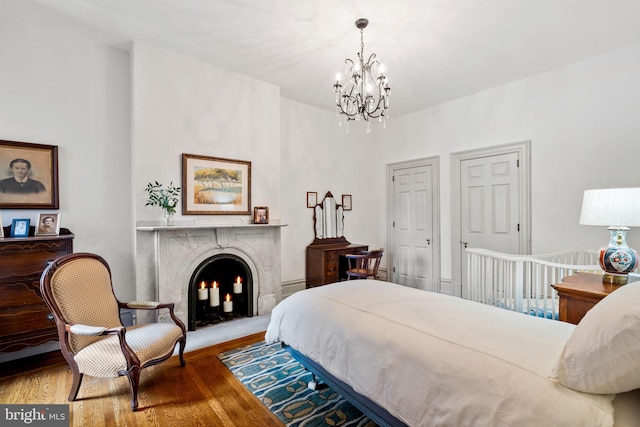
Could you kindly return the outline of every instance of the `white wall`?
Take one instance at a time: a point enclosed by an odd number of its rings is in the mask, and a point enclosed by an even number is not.
[[[442,279],[452,278],[450,258],[452,252],[451,231],[451,154],[461,151],[510,143],[531,140],[532,154],[532,253],[544,253],[564,249],[596,249],[608,242],[608,233],[605,228],[578,225],[583,190],[593,188],[640,186],[640,121],[637,116],[640,109],[640,45],[635,45],[552,71],[392,120],[386,133],[380,134],[377,140],[376,186],[382,188],[385,181],[384,164],[427,156],[441,156],[441,197]],[[640,228],[629,232],[629,245],[640,249]],[[377,228],[387,220],[383,215]],[[384,212],[381,200],[377,210]]]
[[[281,99],[281,177],[283,221],[289,225],[282,230],[282,281],[303,281],[305,277],[305,247],[314,240],[313,209],[306,209],[306,193],[310,191],[317,192],[319,203],[329,190],[340,204],[343,194],[351,194],[353,210],[344,213],[344,235],[352,243],[368,244],[370,248],[383,247],[385,242],[378,231],[374,230],[377,201],[384,199],[385,188],[372,185],[374,173],[375,133],[384,130],[373,125],[371,134],[366,134],[361,123],[351,123],[348,134],[345,127],[339,127],[335,114],[287,99]],[[328,102],[332,102],[331,93],[328,86]]]
[[[129,110],[129,54],[92,38],[90,34],[71,33],[54,25],[44,26],[30,23],[3,12],[0,16],[0,139],[59,146],[59,178],[61,225],[75,233],[74,252],[96,252],[110,263],[118,297],[125,300],[135,297],[132,283],[134,260],[133,254],[132,209],[130,193],[131,171]],[[0,213],[4,225],[10,224],[13,218],[29,218],[35,222],[40,210],[15,210],[3,209]],[[36,348],[20,353],[41,352]]]
[[[127,53],[95,42],[88,38],[27,23],[0,16],[0,139],[55,145],[59,146],[59,180],[61,225],[75,233],[74,251],[95,251],[117,266],[113,272],[115,281],[128,283],[133,268],[131,221],[131,205],[129,201],[130,173],[129,136],[129,61]],[[2,212],[3,224],[8,225],[14,217],[28,217],[35,221],[40,210],[7,210]],[[127,287],[119,288],[118,297],[125,298],[134,296]]]
[[[133,192],[136,197],[136,222],[163,221],[162,210],[157,207],[145,207],[146,197],[144,190],[148,182],[156,180],[165,185],[172,181],[177,186],[181,186],[181,153],[252,161],[252,206],[269,206],[270,220],[280,221],[280,96],[278,87],[216,67],[174,52],[142,43],[136,42],[132,53],[133,85]],[[232,215],[182,215],[179,208],[172,221],[199,224],[217,222],[249,221],[252,217]]]

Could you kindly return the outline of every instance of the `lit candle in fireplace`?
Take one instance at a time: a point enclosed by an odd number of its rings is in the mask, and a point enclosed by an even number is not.
[[[226,294],[225,302],[224,300],[223,303],[223,311],[226,313],[232,312],[233,310],[233,303],[231,300],[231,296],[230,294]]]
[[[208,299],[208,290],[204,281],[202,281],[198,290],[198,300],[204,300]]]
[[[220,304],[219,293],[219,289],[218,285],[216,281],[214,281],[211,289],[209,294],[210,304],[211,307],[218,307]]]
[[[235,283],[234,284],[233,289],[233,293],[237,294],[242,293],[242,284],[240,276],[238,276]]]

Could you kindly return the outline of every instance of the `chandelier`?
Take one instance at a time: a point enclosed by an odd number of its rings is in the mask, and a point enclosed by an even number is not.
[[[385,125],[388,116],[389,96],[390,89],[387,77],[384,73],[384,66],[376,60],[376,54],[372,53],[365,63],[364,51],[363,30],[368,26],[368,19],[361,18],[355,21],[356,27],[360,29],[361,41],[358,58],[355,62],[347,58],[345,62],[345,74],[349,77],[344,86],[340,83],[342,76],[338,72],[334,86],[336,109],[336,114],[339,119],[340,126],[346,121],[348,130],[348,122],[353,120],[357,121],[362,120],[367,121],[367,134],[371,131],[370,123],[372,119],[377,119]]]

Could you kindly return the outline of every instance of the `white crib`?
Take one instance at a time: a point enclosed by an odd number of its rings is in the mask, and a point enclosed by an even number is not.
[[[467,248],[467,297],[471,300],[533,315],[557,319],[558,315],[558,297],[556,291],[550,286],[561,282],[563,277],[580,272],[602,273],[598,263],[598,253],[594,251],[570,250],[541,255],[518,255],[501,253],[484,249]]]

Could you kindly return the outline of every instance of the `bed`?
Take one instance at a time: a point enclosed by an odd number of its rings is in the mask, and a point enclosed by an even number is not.
[[[624,427],[640,425],[640,365],[635,358],[640,352],[640,284],[627,285],[613,293],[592,309],[578,326],[544,318],[530,316],[454,297],[375,280],[357,280],[337,283],[298,292],[278,304],[273,311],[265,337],[267,343],[281,342],[309,369],[331,385],[380,425],[443,426],[521,426],[536,425],[575,426],[579,425]]]

